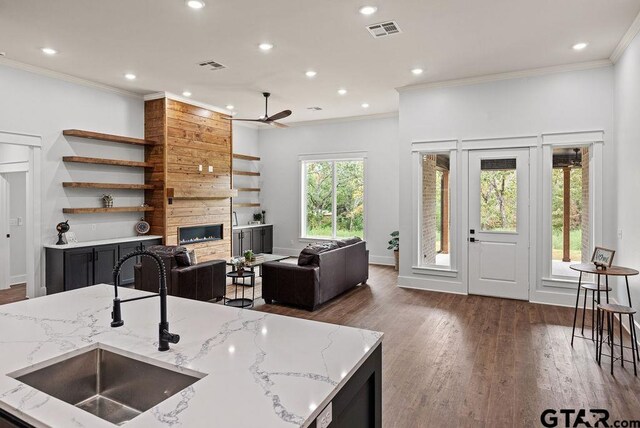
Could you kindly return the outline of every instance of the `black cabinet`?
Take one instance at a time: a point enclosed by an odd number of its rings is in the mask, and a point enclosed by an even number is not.
[[[47,295],[102,283],[113,284],[113,269],[119,258],[133,251],[161,244],[162,239],[154,239],[116,243],[107,245],[89,246],[69,249],[52,247],[46,247],[46,279]],[[131,285],[134,281],[134,267],[138,258],[127,260],[121,271],[120,285]]]
[[[127,260],[123,265],[121,269],[119,280],[119,285],[123,285],[126,286],[134,283],[134,267],[139,261],[139,257],[134,257]],[[132,252],[137,250],[144,249],[143,246],[144,241],[142,242],[130,242],[119,244],[119,259],[126,255]]]
[[[258,226],[249,228],[237,229],[233,230],[232,239],[232,252],[234,257],[241,257],[245,251],[252,250],[254,254],[265,253],[272,253],[273,249],[273,225],[267,225],[265,226]]]
[[[94,276],[93,281],[94,284],[104,283],[109,284],[113,284],[113,269],[118,260],[118,245],[107,245],[94,248],[94,263],[93,272]]]
[[[94,256],[93,252],[93,248],[81,248],[70,250],[64,252],[64,290],[70,290],[85,287],[94,284],[93,279],[93,260]]]

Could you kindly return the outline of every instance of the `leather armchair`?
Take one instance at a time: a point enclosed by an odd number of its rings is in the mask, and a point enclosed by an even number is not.
[[[164,262],[166,273],[168,295],[204,301],[215,299],[220,300],[226,292],[226,263],[222,260],[209,261],[190,266],[178,266],[175,259],[175,255],[180,246],[150,246],[148,250],[158,254]],[[139,264],[135,265],[135,289],[153,292],[158,292],[158,280],[159,274],[158,269],[152,259],[142,258]]]

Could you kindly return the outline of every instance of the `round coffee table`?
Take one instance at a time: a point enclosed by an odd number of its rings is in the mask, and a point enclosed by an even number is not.
[[[240,308],[253,307],[255,296],[255,273],[249,270],[244,270],[241,274],[237,271],[228,272],[225,276],[232,278],[232,282],[235,287],[235,295],[233,299],[227,299],[225,296],[225,305]],[[252,299],[245,298],[245,287],[243,284],[245,278],[250,278],[250,285],[252,289]],[[238,287],[242,285],[242,297],[238,299]],[[241,283],[237,280],[243,278],[243,283]]]

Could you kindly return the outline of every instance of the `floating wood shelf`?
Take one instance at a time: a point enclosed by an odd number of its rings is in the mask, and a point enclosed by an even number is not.
[[[81,214],[104,213],[111,213],[134,212],[145,212],[154,211],[154,207],[142,206],[136,206],[132,207],[122,207],[100,208],[63,208],[63,213],[70,214]]]
[[[81,182],[63,182],[63,187],[78,188],[106,189],[117,189],[138,190],[142,190],[153,189],[156,187],[154,185],[146,184],[132,184],[110,183]]]
[[[234,153],[233,156],[234,159],[244,160],[251,161],[259,161],[262,159],[259,157],[241,154]]]
[[[134,167],[138,167],[151,168],[155,165],[151,164],[153,163],[132,161],[110,159],[98,158],[83,157],[77,156],[64,156],[63,159],[64,162],[71,162],[91,164],[97,164],[119,166]]]
[[[72,136],[81,138],[98,140],[119,143],[137,145],[145,146],[150,145],[154,145],[155,142],[143,139],[129,137],[109,134],[100,133],[89,131],[73,129],[63,130],[63,136]]]
[[[191,190],[187,191],[171,188],[167,188],[167,197],[176,200],[203,200],[222,199],[236,197],[237,193],[236,189],[213,189],[206,191],[197,191]]]
[[[235,203],[234,202],[233,207],[239,207],[237,208],[246,207],[260,207],[260,204],[258,203]]]
[[[254,176],[260,176],[260,172],[245,171],[237,170],[233,170],[233,174],[235,175]]]
[[[236,188],[237,192],[259,192],[262,190],[259,188]]]

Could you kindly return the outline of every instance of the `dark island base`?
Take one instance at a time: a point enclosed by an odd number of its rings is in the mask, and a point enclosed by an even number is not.
[[[339,392],[335,396],[332,401],[332,407],[333,419],[330,428],[382,428],[382,345],[379,345]],[[320,428],[314,420],[308,427],[312,428]]]

